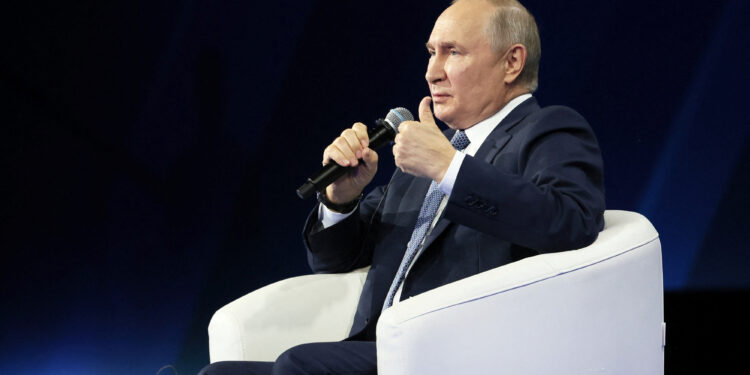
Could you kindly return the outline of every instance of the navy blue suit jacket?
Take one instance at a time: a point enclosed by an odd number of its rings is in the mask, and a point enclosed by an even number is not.
[[[604,199],[602,161],[597,141],[585,119],[570,108],[558,106],[540,108],[535,99],[530,98],[519,105],[491,132],[474,157],[468,156],[463,161],[446,207],[426,241],[425,249],[414,264],[404,282],[401,298],[406,298],[457,280],[536,254],[580,248],[593,243],[603,226]],[[353,340],[374,340],[375,326],[388,290],[402,259],[431,180],[410,175],[397,170],[387,186],[377,188],[365,197],[355,212],[343,221],[323,230],[317,219],[317,207],[309,217],[304,232],[310,266],[316,273],[339,273],[370,265],[351,332]],[[454,130],[447,130],[446,136],[451,137]]]

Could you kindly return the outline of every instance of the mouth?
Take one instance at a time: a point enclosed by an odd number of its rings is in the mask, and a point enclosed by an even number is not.
[[[449,94],[441,93],[433,93],[432,96],[433,102],[437,104],[438,104],[442,103],[446,101],[451,97]]]

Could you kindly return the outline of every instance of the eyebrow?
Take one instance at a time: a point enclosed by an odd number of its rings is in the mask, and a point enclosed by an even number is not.
[[[450,48],[455,47],[460,45],[457,42],[453,40],[448,41],[439,42],[438,44],[438,48]],[[427,49],[435,48],[432,44],[432,43],[427,41],[425,45]]]

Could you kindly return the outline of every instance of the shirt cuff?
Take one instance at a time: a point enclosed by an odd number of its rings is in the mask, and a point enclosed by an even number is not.
[[[331,210],[326,207],[322,204],[319,204],[318,215],[318,220],[322,225],[324,229],[332,226],[345,219],[349,216],[355,211],[357,206],[351,211],[347,213],[339,213]]]
[[[446,196],[450,196],[456,179],[462,163],[466,155],[462,151],[457,151],[454,156],[442,180],[438,185],[439,190],[443,192]]]

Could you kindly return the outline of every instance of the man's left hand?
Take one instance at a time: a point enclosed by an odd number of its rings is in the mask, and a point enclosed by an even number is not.
[[[406,121],[400,124],[394,142],[393,151],[395,163],[403,172],[422,177],[428,177],[440,184],[455,154],[456,150],[438,127],[430,107],[431,97],[424,97],[420,103],[419,110],[419,121]]]

